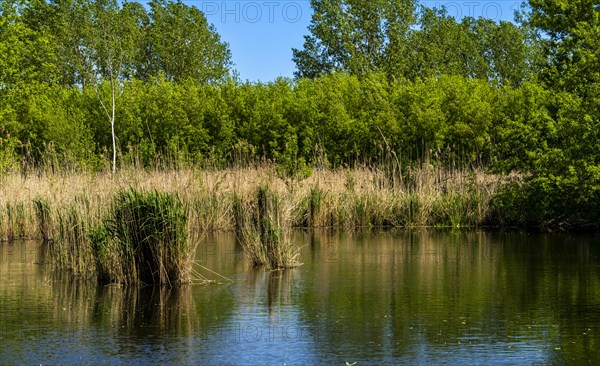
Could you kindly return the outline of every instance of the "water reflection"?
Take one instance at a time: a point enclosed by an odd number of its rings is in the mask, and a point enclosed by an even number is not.
[[[179,289],[170,289],[165,287],[123,288],[119,286],[103,286],[96,289],[92,320],[92,324],[100,328],[109,328],[120,334],[144,338],[149,335],[160,337],[176,335],[190,337],[199,322],[195,311],[191,288],[187,286]]]
[[[175,290],[148,287],[135,289],[68,282],[37,262],[43,261],[43,248],[37,243],[0,244],[0,359],[3,364],[80,364],[85,359],[107,364],[344,364],[349,361],[364,364],[465,363],[599,363],[600,359],[600,242],[597,236],[541,235],[435,231],[374,234],[297,233],[295,239],[302,247],[302,267],[286,271],[263,271],[250,268],[235,245],[234,236],[222,234],[207,237],[197,251],[198,272],[207,267],[234,281],[220,285],[190,286]]]

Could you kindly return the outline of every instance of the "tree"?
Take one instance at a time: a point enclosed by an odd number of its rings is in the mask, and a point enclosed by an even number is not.
[[[530,40],[526,28],[507,22],[497,22],[488,19],[467,17],[459,21],[448,14],[445,8],[437,9],[422,8],[419,19],[419,28],[412,32],[409,41],[409,65],[407,75],[410,79],[433,77],[438,78],[442,75],[458,75],[471,78],[485,79],[497,85],[519,85],[524,81],[533,77],[533,62],[535,55],[535,45]]]
[[[85,89],[92,82],[94,66],[92,58],[93,48],[90,37],[94,33],[90,31],[92,19],[92,2],[88,0],[29,0],[23,11],[22,19],[30,28],[38,32],[49,32],[55,41],[53,50],[57,57],[55,65],[58,75],[57,82],[63,85],[71,87],[78,86]]]
[[[519,86],[525,81],[535,78],[535,64],[539,49],[536,42],[531,39],[526,27],[520,27],[514,23],[502,21],[498,23],[492,20],[480,18],[479,19],[465,18],[462,23],[463,27],[469,32],[476,43],[484,64],[481,76],[500,85],[508,85]]]
[[[17,1],[0,1],[0,160],[4,160],[14,155],[16,146],[21,146],[38,137],[35,130],[36,126],[29,124],[23,116],[29,112],[30,108],[28,102],[35,98],[35,95],[56,79],[55,66],[55,56],[53,50],[54,39],[48,33],[34,30],[26,24],[20,14],[27,3]]]
[[[585,93],[589,85],[600,82],[600,6],[596,1],[584,0],[576,0],[572,1],[556,0],[543,1],[539,0],[530,0],[528,18],[527,23],[538,31],[541,37],[546,58],[545,79],[549,84],[567,91],[576,91]]]
[[[409,79],[434,77],[438,78],[442,75],[458,75],[467,77],[482,78],[487,73],[484,60],[478,49],[477,41],[464,26],[457,22],[455,18],[449,15],[445,9],[436,9],[422,8],[419,19],[419,29],[412,33],[410,38]]]
[[[565,1],[556,0],[548,1],[530,0],[530,12],[528,23],[538,31],[542,39],[545,57],[544,78],[547,85],[555,91],[557,102],[554,109],[554,116],[559,124],[560,133],[563,137],[560,142],[560,148],[564,150],[564,157],[573,165],[576,160],[584,160],[592,165],[600,167],[600,153],[598,148],[600,142],[600,7],[597,2],[587,0]]]
[[[391,79],[411,79],[457,75],[472,78],[480,78],[499,84],[518,85],[531,76],[532,45],[525,28],[506,22],[497,23],[491,20],[469,18],[457,19],[449,15],[445,8],[433,9],[422,6],[418,9],[414,0],[383,1],[335,0],[317,1],[311,1],[314,12],[303,50],[293,49],[293,58],[298,70],[295,74],[297,78],[305,77],[312,78],[336,72],[342,72],[360,76],[372,73],[383,72]]]
[[[129,36],[128,47],[131,47],[130,52],[123,67],[120,77],[124,80],[131,80],[135,78],[147,80],[152,57],[150,48],[148,45],[147,33],[151,23],[150,15],[142,4],[135,2],[124,2],[119,12],[119,19],[123,22]]]
[[[226,43],[221,42],[220,37],[213,26],[209,25],[203,13],[196,7],[185,5],[180,1],[174,2],[163,0],[153,0],[149,2],[151,20],[147,30],[147,49],[149,50],[146,76],[151,75],[156,76],[162,72],[169,81],[182,81],[186,79],[191,79],[202,84],[225,80],[228,75],[232,64],[230,51]]]
[[[528,156],[534,156],[532,173],[523,188],[518,187],[500,196],[500,204],[526,211],[524,216],[537,223],[557,219],[563,222],[597,222],[600,218],[600,29],[600,8],[598,2],[587,0],[530,0],[526,23],[536,31],[542,44],[544,60],[542,78],[552,95],[549,110],[552,121],[551,128],[553,138],[546,138],[542,135],[535,137],[546,147],[540,152],[529,148]]]
[[[134,46],[137,42],[134,38],[137,33],[134,28],[136,24],[131,22],[125,17],[126,13],[122,13],[116,0],[96,0],[91,5],[91,22],[87,28],[89,41],[92,51],[91,58],[94,64],[92,81],[102,107],[110,123],[112,146],[112,172],[116,173],[116,165],[117,149],[115,129],[117,98],[123,83],[120,78],[126,70],[126,65],[130,64],[135,54]],[[109,91],[109,102],[105,101],[103,88],[107,84]]]
[[[306,37],[303,50],[293,49],[293,58],[298,70],[294,76],[313,78],[338,71],[359,75],[381,71],[386,71],[393,75],[398,73],[397,67],[402,65],[406,41],[410,28],[414,24],[416,4],[415,0],[395,0],[391,1],[379,0],[311,0],[313,14],[309,30],[311,34]]]
[[[17,0],[15,1],[0,1],[0,56],[0,92],[4,92],[32,82],[52,82],[55,78],[55,70],[54,66],[55,58],[53,50],[54,40],[47,31],[32,29],[23,19],[20,14],[25,4]]]

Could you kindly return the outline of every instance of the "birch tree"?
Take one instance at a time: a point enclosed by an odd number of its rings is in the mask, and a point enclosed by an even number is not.
[[[136,56],[139,33],[138,24],[133,17],[128,16],[129,12],[121,10],[116,0],[95,0],[91,8],[91,25],[88,29],[88,38],[92,46],[92,58],[94,65],[93,72],[94,76],[93,80],[97,95],[103,111],[109,121],[112,146],[112,172],[116,173],[117,147],[117,139],[115,130],[117,101],[125,82],[123,76],[127,74],[128,66],[132,63]]]

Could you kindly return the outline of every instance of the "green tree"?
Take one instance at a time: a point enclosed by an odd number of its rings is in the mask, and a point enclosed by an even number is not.
[[[600,7],[596,1],[584,0],[576,0],[572,1],[556,0],[545,1],[537,0],[530,0],[527,23],[538,31],[541,37],[546,58],[545,76],[548,83],[563,90],[585,93],[590,84],[598,83],[600,79]]]
[[[431,9],[422,7],[419,19],[419,28],[412,32],[410,37],[408,77],[414,80],[416,78],[439,77],[443,75],[456,75],[487,80],[498,85],[519,85],[524,81],[533,78],[533,64],[536,49],[525,27],[521,27],[509,22],[497,22],[488,19],[467,17],[459,21],[448,14],[445,8]]]
[[[419,19],[420,29],[412,33],[410,39],[410,61],[409,78],[414,79],[419,78],[438,77],[442,75],[458,75],[468,77],[485,77],[486,73],[484,60],[478,49],[477,40],[453,17],[449,15],[445,9],[431,9],[422,7]]]
[[[152,57],[150,47],[148,47],[148,39],[147,35],[151,20],[148,12],[144,6],[137,2],[124,2],[119,12],[119,20],[123,22],[129,38],[127,45],[131,48],[120,75],[123,80],[131,80],[135,78],[147,80]]]
[[[220,37],[213,26],[209,25],[203,13],[196,7],[185,5],[180,1],[174,2],[163,0],[153,0],[149,2],[151,20],[147,30],[147,43],[148,55],[146,75],[156,76],[162,72],[169,81],[182,81],[189,78],[199,83],[206,83],[225,80],[229,74],[232,64],[230,51],[226,43],[221,42]]]
[[[19,1],[10,1],[2,0],[0,4],[0,56],[0,92],[5,92],[33,82],[42,82],[47,83],[55,80],[55,55],[53,51],[54,40],[48,32],[32,29],[23,19],[20,14],[26,4]]]
[[[381,71],[386,71],[395,75],[402,62],[409,31],[415,20],[416,1],[412,0],[375,1],[357,0],[310,0],[313,11],[312,19],[309,28],[310,35],[306,35],[303,50],[293,49],[293,59],[297,67],[296,77],[304,77],[313,78],[338,71],[359,75]]]
[[[566,158],[573,162],[577,160],[585,160],[587,164],[600,166],[600,130],[599,126],[600,120],[600,8],[596,2],[584,0],[570,1],[543,1],[531,0],[529,24],[537,29],[542,35],[546,59],[545,72],[545,82],[554,90],[556,97],[554,115],[562,136],[558,147],[564,150]],[[585,164],[574,164],[581,166]]]
[[[26,24],[20,14],[23,10],[26,3],[18,1],[0,1],[0,8],[0,141],[0,160],[13,160],[16,148],[25,145],[38,138],[37,127],[24,117],[30,109],[29,103],[39,91],[45,90],[47,85],[53,82],[56,78],[53,48],[53,38],[45,32],[34,30]]]
[[[93,54],[93,46],[90,38],[95,32],[91,29],[92,15],[92,2],[88,0],[30,0],[24,10],[22,18],[30,28],[40,32],[45,30],[55,39],[54,51],[57,57],[55,65],[58,73],[57,81],[63,85],[72,87],[77,86],[85,88],[93,82],[94,63],[92,58]]]
[[[480,62],[478,76],[482,77],[501,85],[507,85],[520,86],[524,81],[534,79],[536,75],[536,63],[539,56],[539,46],[525,27],[519,26],[511,22],[502,21],[498,23],[488,19],[478,18],[480,19],[464,18],[461,24],[470,35],[477,47],[477,51],[481,57]]]
[[[117,146],[115,129],[117,101],[122,92],[123,83],[122,76],[127,73],[127,65],[131,64],[135,58],[138,41],[136,37],[139,33],[136,28],[138,24],[130,17],[128,12],[122,12],[116,0],[96,0],[92,5],[92,21],[89,25],[89,41],[93,49],[92,58],[94,65],[93,83],[101,105],[110,124],[112,148],[112,171],[116,173]]]
[[[514,216],[526,223],[542,223],[552,220],[560,222],[597,222],[600,218],[600,26],[600,8],[597,2],[585,0],[566,1],[562,0],[552,0],[546,1],[530,0],[526,23],[538,33],[543,47],[543,81],[552,94],[548,111],[553,123],[542,123],[544,134],[539,134],[534,138],[543,141],[528,148],[527,154],[533,157],[531,174],[524,187],[512,187],[499,197],[499,207],[507,213],[521,212]],[[536,150],[541,145],[544,149]]]

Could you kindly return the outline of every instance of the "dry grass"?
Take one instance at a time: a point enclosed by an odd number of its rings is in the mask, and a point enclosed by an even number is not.
[[[76,206],[95,224],[109,210],[111,200],[118,191],[130,188],[177,194],[190,208],[190,240],[208,230],[232,230],[234,223],[232,211],[235,196],[248,199],[254,195],[260,185],[265,185],[279,198],[284,209],[290,210],[289,226],[330,227],[347,228],[389,226],[477,226],[486,221],[491,198],[503,182],[503,177],[486,173],[482,170],[451,170],[425,165],[417,169],[409,169],[402,175],[391,176],[386,170],[368,167],[334,170],[315,170],[309,178],[303,180],[281,177],[274,166],[265,165],[260,167],[217,170],[190,169],[165,171],[161,170],[123,169],[113,175],[104,173],[74,172],[32,174],[25,177],[18,173],[0,176],[0,239],[9,240],[23,237],[42,238],[36,214],[35,199],[43,199],[53,212]],[[56,234],[58,227],[55,214],[44,235],[50,237]]]
[[[0,176],[0,239],[8,241],[19,238],[43,239],[49,242],[51,260],[58,266],[71,272],[78,278],[91,278],[122,271],[113,264],[118,262],[119,251],[106,249],[111,245],[93,245],[108,242],[106,221],[111,215],[112,204],[119,193],[132,189],[142,192],[159,192],[166,195],[172,194],[185,206],[187,223],[185,236],[189,238],[190,248],[194,248],[206,231],[235,230],[241,239],[246,238],[246,251],[251,262],[275,268],[289,267],[298,263],[297,250],[287,239],[290,228],[299,227],[319,228],[330,227],[346,229],[396,227],[475,227],[486,223],[489,218],[491,199],[508,177],[489,174],[480,169],[466,170],[441,169],[425,163],[418,168],[404,169],[403,174],[383,168],[362,167],[334,170],[316,169],[310,177],[303,179],[282,176],[274,165],[265,164],[247,168],[238,168],[215,170],[187,169],[149,170],[130,168],[121,170],[116,174],[81,172],[38,173],[24,176],[18,173]],[[119,280],[120,276],[105,276],[112,282],[129,282]],[[181,282],[177,276],[157,282]],[[260,191],[268,193],[268,199],[260,200]],[[270,209],[260,213],[261,202]],[[184,278],[190,271],[182,271]]]

